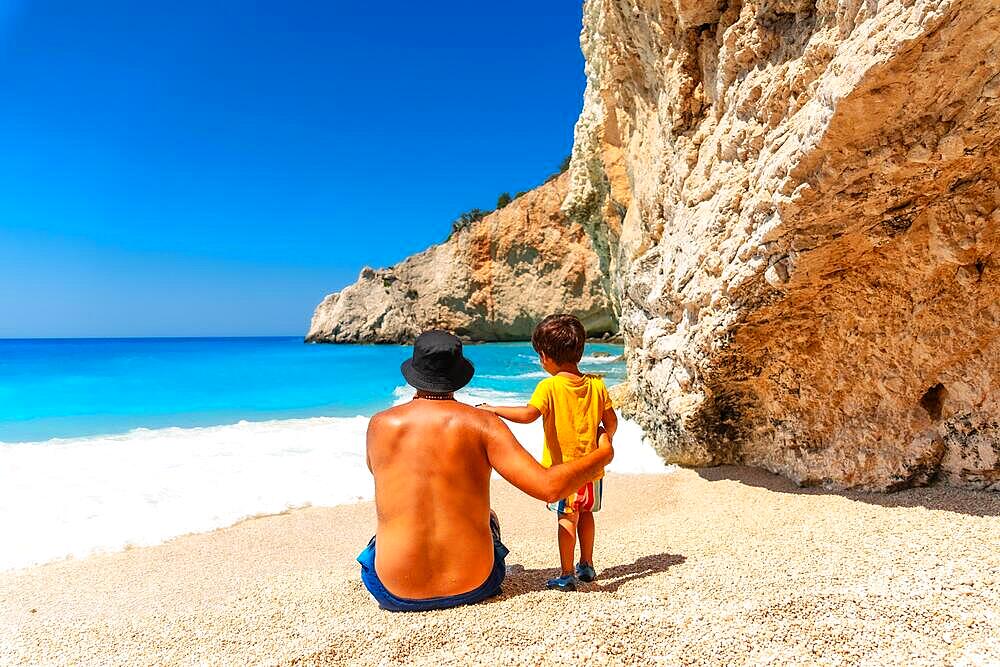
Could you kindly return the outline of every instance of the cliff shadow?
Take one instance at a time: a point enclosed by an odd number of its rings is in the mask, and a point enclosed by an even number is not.
[[[776,492],[803,495],[832,495],[883,507],[920,507],[981,517],[1000,517],[1000,493],[966,489],[938,484],[925,487],[918,487],[887,493],[830,490],[819,487],[800,487],[790,480],[762,469],[743,466],[726,465],[709,468],[695,468],[694,472],[707,481],[732,481]]]
[[[598,579],[590,583],[581,582],[577,593],[603,592],[615,592],[624,584],[666,571],[673,566],[681,564],[687,560],[684,555],[662,553],[639,557],[632,563],[611,566],[603,569],[598,568]],[[559,575],[559,567],[526,569],[518,564],[508,565],[508,573],[503,585],[504,599],[540,590],[546,590],[546,581]]]

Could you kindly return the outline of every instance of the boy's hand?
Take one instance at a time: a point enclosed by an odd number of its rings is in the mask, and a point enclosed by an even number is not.
[[[607,456],[606,464],[611,462],[614,456],[614,451],[611,438],[605,430],[601,427],[599,427],[598,432],[597,447],[597,451],[602,453]]]

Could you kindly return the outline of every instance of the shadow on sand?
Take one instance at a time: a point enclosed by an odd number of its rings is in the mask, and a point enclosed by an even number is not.
[[[788,479],[760,469],[741,466],[720,466],[712,468],[697,468],[694,472],[709,482],[732,481],[776,492],[803,495],[833,495],[860,502],[886,507],[921,507],[929,509],[946,511],[981,517],[991,517],[1000,516],[1000,493],[988,491],[977,491],[941,485],[909,489],[888,493],[873,493],[829,490],[819,487],[798,487]]]
[[[598,571],[598,580],[591,583],[581,583],[578,592],[615,592],[623,585],[635,580],[666,571],[671,567],[686,562],[686,556],[663,553],[661,554],[642,556],[632,563],[613,566]],[[520,564],[508,565],[508,575],[503,584],[504,597],[507,598],[534,591],[545,590],[545,584],[548,579],[558,576],[559,568],[524,569]]]

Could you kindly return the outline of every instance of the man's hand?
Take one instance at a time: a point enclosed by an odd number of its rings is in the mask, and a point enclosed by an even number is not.
[[[475,406],[475,407],[482,410],[496,414],[494,407],[485,403],[481,403]]]
[[[488,458],[491,465],[502,477],[527,494],[546,502],[554,502],[569,495],[588,481],[598,476],[603,468],[613,457],[611,442],[603,431],[598,449],[578,459],[544,469],[519,443],[505,424],[499,420],[488,420],[484,427],[484,435]]]

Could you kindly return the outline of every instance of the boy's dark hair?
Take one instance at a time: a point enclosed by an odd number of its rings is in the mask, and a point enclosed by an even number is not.
[[[544,353],[548,357],[558,363],[576,363],[580,361],[583,355],[586,336],[586,331],[581,321],[575,316],[568,314],[556,314],[544,318],[534,329],[531,340],[534,350],[540,354]]]

